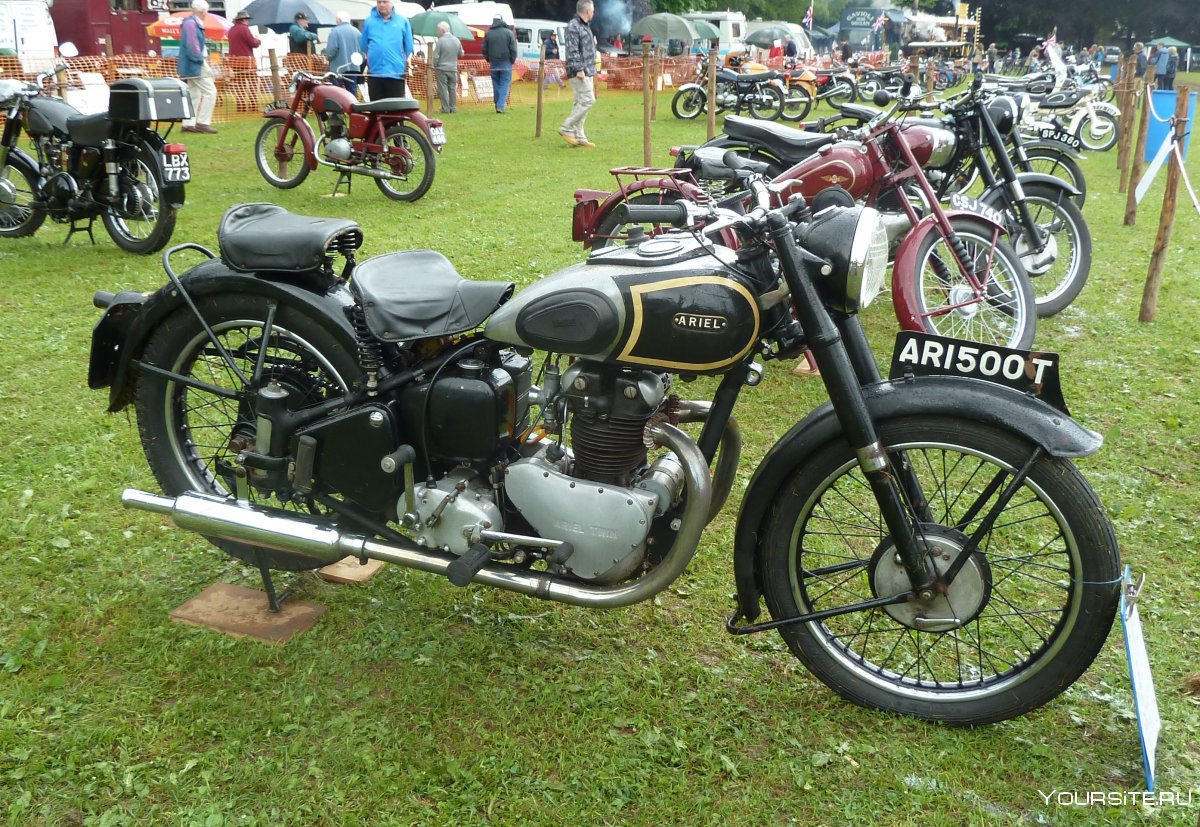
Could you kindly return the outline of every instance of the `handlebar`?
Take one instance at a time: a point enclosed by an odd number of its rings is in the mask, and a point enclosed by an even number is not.
[[[687,226],[690,212],[685,201],[677,201],[673,204],[661,205],[644,205],[626,204],[622,205],[628,222],[633,223],[667,224],[677,227]]]

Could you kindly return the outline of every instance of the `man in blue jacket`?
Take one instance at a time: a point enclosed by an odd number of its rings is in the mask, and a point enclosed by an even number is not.
[[[408,57],[413,53],[414,43],[411,27],[407,19],[394,13],[392,0],[377,0],[376,6],[364,22],[359,50],[365,55],[368,69],[368,90],[372,101],[388,98],[405,97],[405,80]]]
[[[193,13],[182,22],[177,67],[178,76],[186,82],[196,117],[183,123],[182,131],[192,133],[217,133],[210,124],[216,101],[216,90],[213,73],[207,61],[207,50],[203,25],[209,6],[206,0],[192,0],[191,6]]]

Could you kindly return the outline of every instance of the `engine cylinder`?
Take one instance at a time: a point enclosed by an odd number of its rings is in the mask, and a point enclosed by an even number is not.
[[[625,484],[631,471],[644,463],[648,451],[643,441],[643,433],[648,417],[636,417],[630,418],[614,416],[603,418],[576,415],[572,420],[571,439],[575,454],[574,470],[576,475],[594,481],[615,484]]]

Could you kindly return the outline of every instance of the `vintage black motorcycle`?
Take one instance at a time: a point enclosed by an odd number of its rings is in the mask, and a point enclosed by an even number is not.
[[[739,113],[744,109],[757,119],[777,120],[783,111],[785,97],[783,81],[780,74],[772,71],[756,73],[740,73],[730,68],[718,67],[716,77],[716,97],[718,112],[729,110]],[[672,99],[671,108],[676,118],[692,120],[707,110],[708,88],[708,59],[706,55],[697,61],[697,73],[692,82],[681,85]]]
[[[191,103],[183,83],[174,78],[120,80],[111,85],[108,112],[84,116],[66,102],[42,90],[49,75],[41,75],[33,85],[16,79],[0,79],[0,104],[7,116],[0,144],[0,237],[21,237],[33,234],[47,218],[71,225],[67,238],[84,231],[93,241],[92,226],[99,217],[115,243],[125,251],[144,254],[158,251],[167,244],[174,230],[177,210],[184,205],[184,184],[191,179],[186,147],[181,143],[168,143],[158,129],[191,116]],[[32,141],[36,158],[19,147],[22,127]]]
[[[741,445],[734,402],[765,377],[757,360],[792,358],[811,347],[831,399],[794,425],[764,457],[745,490],[732,551],[738,606],[727,627],[736,634],[778,629],[796,656],[834,691],[860,704],[961,725],[1004,720],[1044,704],[1080,677],[1104,643],[1115,614],[1119,560],[1113,531],[1096,496],[1070,459],[1097,451],[1102,439],[1053,406],[1057,358],[904,332],[897,343],[892,380],[883,380],[856,314],[881,291],[888,242],[875,210],[835,206],[800,224],[789,219],[808,208],[799,197],[775,210],[767,183],[750,178],[756,206],[744,214],[691,204],[627,207],[630,222],[730,228],[743,240],[736,252],[684,230],[602,249],[514,296],[511,283],[464,280],[446,258],[430,250],[396,252],[355,263],[363,233],[352,221],[294,216],[264,203],[230,208],[219,231],[220,255],[176,275],[166,255],[168,284],[154,293],[96,294],[105,312],[94,333],[89,385],[110,388],[110,411],[134,404],[144,450],[166,496],[126,489],[125,505],[163,515],[260,569],[271,603],[277,603],[269,569],[307,570],[350,555],[441,574],[460,587],[473,582],[585,607],[615,608],[650,599],[682,574],[734,484]],[[680,399],[690,378],[721,377],[711,402]],[[773,620],[757,624],[763,598]]]

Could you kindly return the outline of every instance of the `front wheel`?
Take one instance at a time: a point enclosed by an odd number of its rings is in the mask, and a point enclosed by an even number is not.
[[[256,164],[263,178],[271,185],[281,189],[291,189],[303,182],[310,171],[300,133],[291,127],[288,121],[282,118],[270,118],[260,129],[255,140],[255,154]]]
[[[1030,280],[1013,248],[1004,240],[994,237],[990,227],[962,218],[953,218],[951,224],[966,253],[965,264],[970,264],[976,275],[975,283],[959,267],[959,261],[947,239],[937,230],[927,233],[917,250],[915,274],[896,274],[898,278],[915,278],[916,313],[925,331],[933,334],[1018,349],[1030,349],[1036,330],[1036,313],[1034,295]],[[901,320],[909,314],[896,307]]]
[[[763,84],[748,95],[748,110],[753,118],[767,120],[775,120],[779,118],[784,106],[785,102],[783,93],[776,87]]]
[[[37,192],[36,173],[22,164],[20,168],[9,163],[0,170],[0,237],[23,237],[31,235],[39,228],[46,218],[46,211],[32,206]]]
[[[671,108],[675,118],[689,120],[694,119],[704,110],[706,99],[706,94],[701,88],[691,88],[687,89],[681,89],[672,97]]]
[[[233,457],[256,444],[255,392],[274,380],[288,392],[288,406],[292,411],[318,404],[347,391],[358,372],[353,342],[332,333],[331,328],[298,309],[261,296],[233,291],[199,298],[195,305],[237,367],[237,372],[224,359],[193,312],[184,306],[165,318],[149,338],[141,361],[204,385],[191,387],[178,380],[148,371],[139,373],[135,398],[139,432],[147,460],[164,493],[172,497],[190,491],[226,496],[232,491]],[[323,561],[262,550],[272,568],[298,571],[322,566]],[[227,553],[250,564],[256,562],[254,546],[214,540]],[[251,499],[278,507],[285,505],[251,487]],[[240,395],[234,399],[206,390],[213,386]],[[313,503],[290,501],[286,507],[309,509]]]
[[[955,725],[979,725],[1016,717],[1049,702],[1077,680],[1096,657],[1113,623],[1118,597],[1119,555],[1113,530],[1094,491],[1072,462],[1043,454],[1018,489],[1000,508],[1000,496],[1030,458],[1033,446],[1013,432],[975,421],[941,415],[888,420],[877,427],[896,472],[923,492],[926,509],[915,522],[918,542],[940,574],[971,538],[980,541],[944,594],[780,628],[788,647],[815,676],[841,696],[857,704]],[[911,587],[852,446],[840,437],[808,457],[775,495],[759,551],[763,592],[772,618],[781,619],[910,591]]]
[[[176,222],[176,211],[164,201],[161,175],[154,150],[142,144],[128,157],[120,159],[118,176],[119,188],[115,204],[107,208],[102,217],[106,229],[118,247],[128,252],[139,254],[153,253],[165,246],[173,233]]]
[[[830,90],[825,96],[829,103],[835,107],[854,103],[858,97],[857,89],[853,81],[847,78],[837,78],[832,83]]]
[[[1092,244],[1088,224],[1073,200],[1062,189],[1034,183],[1024,186],[1024,204],[1043,238],[1040,245],[1031,241],[1019,221],[1013,220],[1014,234],[1013,245],[1030,279],[1035,296],[1037,315],[1043,317],[1052,316],[1067,307],[1081,292],[1090,274]]]
[[[812,96],[801,84],[793,84],[788,87],[785,96],[781,116],[786,121],[802,121],[811,111],[813,104]]]
[[[394,177],[375,179],[377,186],[384,195],[393,200],[411,202],[419,199],[431,188],[436,166],[434,150],[424,133],[409,124],[400,124],[387,128],[384,153],[379,157],[379,167],[391,173]]]
[[[1076,136],[1085,148],[1092,151],[1107,151],[1117,144],[1119,128],[1117,118],[1108,111],[1096,110],[1082,120],[1076,132]]]
[[[1049,146],[1036,146],[1024,150],[1029,163],[1026,171],[1014,157],[1013,162],[1019,172],[1024,171],[1047,174],[1071,184],[1080,194],[1072,199],[1082,211],[1086,198],[1087,187],[1085,174],[1077,162],[1065,151],[1061,151]],[[1001,177],[999,170],[995,170],[996,178]]]

